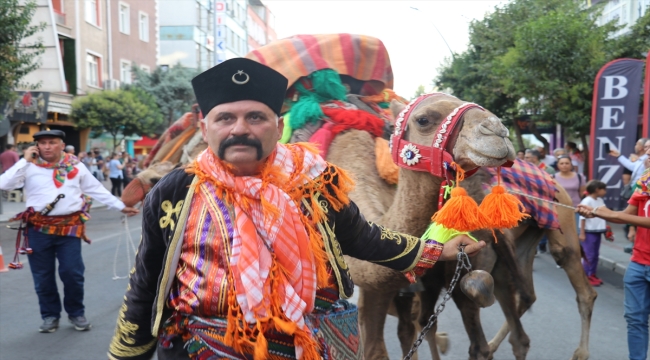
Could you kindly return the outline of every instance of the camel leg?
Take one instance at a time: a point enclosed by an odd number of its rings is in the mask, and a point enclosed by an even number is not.
[[[497,298],[506,319],[506,324],[501,328],[506,330],[506,335],[509,329],[510,331],[509,343],[510,342],[516,359],[521,360],[525,359],[530,346],[530,340],[524,330],[520,320],[520,312],[516,310],[519,308],[514,295],[511,291],[511,286],[505,281],[495,282],[495,297]],[[509,273],[501,263],[496,264],[493,277],[501,279],[508,279]],[[490,345],[491,355],[497,350]]]
[[[517,327],[517,334],[510,337],[510,342],[517,342],[513,346],[513,351],[515,355],[520,354],[526,355],[530,340],[527,335],[523,332],[523,328],[519,319],[532,305],[536,300],[533,283],[532,274],[532,266],[537,245],[541,239],[543,231],[535,227],[522,226],[512,231],[511,237],[506,241],[514,241],[515,249],[515,257],[518,263],[521,273],[521,278],[524,284],[520,284],[520,289],[523,288],[528,298],[526,301],[519,301],[522,299],[515,298],[513,303],[510,287],[508,281],[502,281],[502,279],[511,279],[511,275],[509,271],[500,261],[495,268],[495,296],[499,302],[506,318],[506,320],[495,336],[489,343],[491,356],[496,352],[499,346],[509,333],[512,326]],[[507,303],[512,304],[507,307],[503,305]]]
[[[402,357],[407,355],[411,347],[413,340],[416,335],[416,329],[412,317],[412,313],[414,294],[412,293],[408,293],[404,294],[398,294],[393,300],[398,319],[398,337],[402,351]],[[417,352],[411,359],[417,360]]]
[[[422,329],[427,325],[430,318],[435,310],[436,303],[444,284],[442,273],[434,273],[430,270],[422,279],[425,287],[425,291],[419,293],[420,299],[420,313],[418,321],[418,333],[415,335],[418,336]],[[432,360],[440,360],[436,337],[437,323],[432,326],[426,336]],[[433,268],[435,270],[444,270],[444,266],[441,265]],[[413,343],[416,339],[415,337],[412,340]]]
[[[384,293],[361,289],[358,303],[359,313],[359,321],[364,348],[365,359],[372,360],[385,360],[389,359],[384,339],[384,329],[386,317],[391,301],[395,296],[397,292],[392,292]]]
[[[575,228],[574,226],[563,235],[557,230],[549,231],[548,235],[551,252],[557,264],[563,268],[567,275],[576,293],[579,311],[581,318],[581,333],[580,344],[573,354],[572,359],[577,360],[586,360],[589,356],[589,333],[592,313],[597,294],[586,278],[581,262],[579,243],[576,233],[571,230]]]

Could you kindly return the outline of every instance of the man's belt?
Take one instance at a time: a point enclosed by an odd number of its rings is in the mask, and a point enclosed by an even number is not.
[[[33,251],[29,245],[28,236],[28,226],[31,220],[35,217],[47,216],[61,199],[66,196],[63,194],[59,194],[51,203],[47,204],[45,208],[39,213],[36,213],[32,206],[28,208],[25,211],[20,213],[9,221],[21,220],[20,224],[17,229],[16,244],[16,252],[13,261],[9,263],[8,267],[12,269],[22,269],[23,265],[19,259],[19,254],[31,254]]]

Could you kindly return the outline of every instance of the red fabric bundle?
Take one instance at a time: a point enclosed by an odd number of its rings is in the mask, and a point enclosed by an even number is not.
[[[354,129],[367,131],[376,137],[381,137],[383,133],[384,121],[378,117],[371,114],[365,111],[359,110],[351,110],[340,108],[323,107],[322,109],[324,114],[335,124],[331,130],[334,136],[346,130]]]

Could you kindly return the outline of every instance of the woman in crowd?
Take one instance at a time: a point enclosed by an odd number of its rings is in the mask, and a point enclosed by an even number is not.
[[[559,155],[557,162],[558,171],[554,176],[556,182],[565,189],[571,198],[574,207],[577,207],[580,203],[586,188],[586,180],[584,175],[575,172],[571,157],[567,155]],[[579,233],[579,216],[576,212],[576,224],[577,230]]]
[[[119,159],[121,155],[118,153],[113,153],[112,158],[108,164],[109,173],[109,177],[111,181],[112,185],[111,192],[113,196],[121,197],[123,173],[122,170],[125,167],[121,163]]]

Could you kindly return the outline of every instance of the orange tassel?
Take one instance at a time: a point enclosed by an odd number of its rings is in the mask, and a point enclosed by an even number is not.
[[[451,197],[441,209],[435,213],[432,219],[435,223],[443,225],[447,228],[459,231],[472,231],[488,227],[487,223],[489,221],[479,209],[478,205],[475,200],[468,195],[465,189],[458,186],[451,190]]]
[[[497,185],[492,188],[491,193],[486,196],[478,209],[489,219],[489,227],[498,228],[511,228],[517,226],[521,220],[531,216],[523,212],[525,209],[520,200],[516,197],[507,193],[504,187],[500,185],[501,180],[499,167],[497,174]]]
[[[449,229],[453,229],[461,232],[470,231],[486,228],[489,221],[479,209],[478,205],[475,200],[468,195],[465,189],[461,188],[458,184],[465,178],[465,173],[459,165],[453,162],[452,165],[456,171],[456,187],[451,190],[451,197],[440,210],[433,215],[432,221]]]

